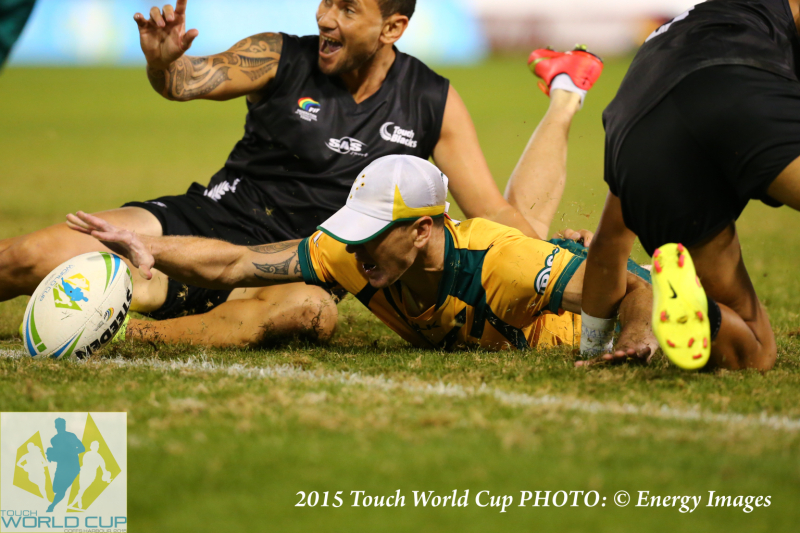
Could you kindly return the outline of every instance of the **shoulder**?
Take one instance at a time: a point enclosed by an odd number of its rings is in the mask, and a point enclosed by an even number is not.
[[[274,40],[279,40],[279,47],[278,52],[280,56],[277,70],[274,81],[268,85],[266,96],[271,96],[284,90],[289,90],[305,80],[314,73],[317,63],[318,36],[299,36],[281,33],[263,34],[273,36]]]
[[[422,61],[415,57],[395,49],[397,62],[403,72],[409,74],[428,80],[432,83],[437,83],[441,85],[449,85],[449,80],[436,72],[428,66]]]
[[[368,283],[361,271],[354,255],[347,252],[345,244],[340,242],[321,231],[317,231],[314,235],[300,242],[300,266],[304,281],[308,284],[322,286],[328,288],[338,285],[352,294],[357,294]]]
[[[474,218],[463,221],[457,225],[453,224],[451,231],[458,237],[459,247],[475,250],[486,249],[495,245],[511,241],[515,241],[528,238],[518,230],[483,218]]]
[[[401,81],[401,86],[406,87],[416,100],[432,104],[437,109],[437,113],[443,113],[450,86],[450,81],[433,70],[420,60],[413,56],[406,54],[395,49],[396,55],[397,78]]]

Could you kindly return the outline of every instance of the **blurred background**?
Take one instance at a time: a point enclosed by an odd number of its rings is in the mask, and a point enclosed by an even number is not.
[[[0,358],[0,410],[128,411],[129,461],[128,511],[139,532],[335,531],[557,531],[562,532],[797,531],[800,469],[797,434],[755,433],[747,426],[719,426],[702,422],[680,425],[663,420],[507,408],[488,399],[472,402],[451,397],[436,404],[417,395],[338,389],[339,385],[249,380],[203,374],[193,377],[138,368],[116,373],[107,366],[72,367],[55,361],[23,364]],[[66,212],[110,210],[127,202],[183,193],[192,182],[207,184],[243,133],[246,101],[171,103],[154,92],[146,78],[133,13],[148,12],[154,0],[39,0],[0,77],[0,240],[64,221]],[[605,69],[571,126],[566,191],[551,229],[596,227],[608,189],[603,180],[604,134],[601,113],[615,95],[636,49],[656,26],[691,7],[694,0],[418,0],[418,10],[398,48],[423,59],[457,88],[473,117],[484,154],[501,191],[549,103],[525,64],[531,48],[549,45],[565,49],[582,42],[604,57]],[[660,367],[574,372],[565,363],[566,353],[420,355],[409,350],[351,298],[340,312],[340,334],[330,349],[237,352],[205,350],[198,355],[219,361],[379,374],[399,382],[414,376],[469,385],[496,384],[504,390],[649,405],[800,417],[792,391],[800,390],[797,338],[788,335],[800,325],[797,297],[800,238],[796,212],[752,202],[740,220],[739,232],[749,273],[778,333],[781,366],[770,374],[684,374]],[[651,490],[653,494],[776,494],[770,514],[729,509],[685,515],[674,509],[560,509],[511,512],[447,509],[295,509],[297,491],[353,489],[391,495],[396,489],[449,491],[468,488],[506,495],[519,490]],[[188,25],[201,31],[190,53],[198,55],[223,51],[242,38],[263,31],[314,34],[317,0],[188,0]],[[0,303],[0,350],[19,347],[18,328],[27,297]],[[157,346],[148,354],[167,360],[194,352]],[[3,10],[25,0],[0,0],[0,48],[3,44]],[[640,248],[633,253],[641,263],[649,260]]]
[[[479,63],[493,52],[528,49],[547,44],[560,48],[570,47],[577,42],[587,42],[600,54],[623,54],[637,47],[654,28],[698,2],[691,0],[419,0],[414,20],[399,46],[404,51],[438,65]],[[10,65],[133,65],[143,63],[132,15],[138,11],[146,14],[154,3],[140,0],[39,0],[25,30],[10,59]],[[244,36],[267,31],[280,31],[299,35],[317,33],[314,15],[319,0],[191,0],[187,12],[190,27],[199,29],[200,35],[192,51],[197,54],[215,53],[228,48]]]

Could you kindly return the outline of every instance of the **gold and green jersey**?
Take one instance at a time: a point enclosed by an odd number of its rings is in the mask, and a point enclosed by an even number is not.
[[[420,314],[412,312],[416,307],[401,280],[386,289],[376,289],[370,285],[354,256],[345,250],[345,245],[319,231],[303,241],[299,245],[300,265],[305,282],[331,289],[340,287],[353,294],[390,328],[403,338],[416,346],[447,350],[475,346],[495,350],[507,348],[547,347],[564,344],[573,346],[579,344],[580,316],[561,310],[563,293],[569,281],[584,259],[557,245],[527,237],[517,230],[483,219],[472,219],[458,224],[446,219],[444,270],[438,289],[436,304]]]

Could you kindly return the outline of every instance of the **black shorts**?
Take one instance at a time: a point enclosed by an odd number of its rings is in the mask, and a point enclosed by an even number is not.
[[[620,198],[625,225],[637,235],[648,254],[652,255],[659,246],[672,242],[691,246],[713,236],[738,217],[752,198],[775,207],[782,205],[769,197],[766,191],[775,178],[800,154],[800,84],[765,71],[749,67],[725,65],[704,68],[688,76],[630,130],[622,145],[616,162],[612,164],[607,151],[605,179],[612,193]]]
[[[127,203],[123,206],[144,208],[159,219],[164,236],[198,236],[222,240],[240,245],[255,245],[300,238],[291,234],[288,230],[275,230],[276,221],[272,219],[268,225],[264,219],[273,215],[263,190],[246,178],[233,176],[223,169],[213,177],[207,188],[195,182],[184,195],[162,197],[151,201]],[[228,299],[231,290],[214,290],[191,286],[169,279],[166,303],[160,308],[148,315],[159,320],[207,312]]]

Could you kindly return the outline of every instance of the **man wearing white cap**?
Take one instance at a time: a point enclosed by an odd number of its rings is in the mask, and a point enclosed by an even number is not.
[[[551,243],[524,236],[520,231],[480,218],[457,223],[447,217],[447,177],[428,161],[411,156],[393,155],[377,159],[356,177],[345,206],[319,226],[319,231],[307,239],[251,248],[197,237],[147,237],[117,228],[100,218],[80,212],[67,218],[71,228],[95,237],[113,250],[125,256],[148,278],[154,267],[183,282],[210,288],[252,287],[302,281],[330,289],[341,288],[352,293],[393,331],[416,346],[444,349],[477,346],[489,349],[541,347],[578,342],[580,305],[585,257]],[[619,310],[623,329],[618,345],[626,355],[645,355],[657,345],[649,331],[650,285],[634,274],[629,274],[627,292]]]

